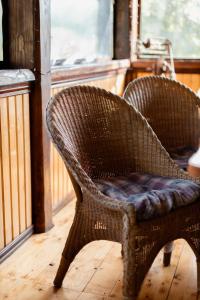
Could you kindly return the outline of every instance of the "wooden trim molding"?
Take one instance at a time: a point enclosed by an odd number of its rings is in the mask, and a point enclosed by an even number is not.
[[[29,82],[22,82],[24,83],[20,83],[11,85],[0,86],[0,98],[5,97],[13,96],[18,95],[29,93],[31,92],[31,88],[32,84]]]
[[[180,73],[191,74],[199,73],[200,75],[200,60],[181,60],[175,59],[174,61],[175,65],[175,69],[176,73]],[[131,63],[131,70],[139,72],[139,71],[144,72],[152,72],[153,66],[155,64],[156,60],[154,59],[139,59]]]
[[[17,70],[0,70],[0,97],[7,97],[21,94],[30,93],[31,89],[32,83],[35,79],[35,77],[33,73],[29,70],[21,69]]]
[[[140,36],[141,28],[141,10],[142,6],[141,8],[142,2],[141,4],[142,0],[135,0],[135,1],[137,4],[137,38],[141,37]]]
[[[9,15],[8,4],[8,0],[1,0],[2,6],[2,25],[3,43],[3,61],[0,62],[0,67],[3,68],[7,66],[8,66],[9,46],[9,25],[8,27],[9,21]]]
[[[33,19],[34,15],[34,1],[40,1],[38,0],[3,0],[3,10],[5,9],[4,22],[3,26],[5,31],[4,40],[5,64],[11,68],[21,68],[34,69],[34,29],[33,31],[34,23]]]
[[[52,206],[50,184],[50,143],[45,126],[45,113],[47,102],[50,97],[50,91],[51,87],[50,82],[50,32],[51,28],[50,23],[50,0],[3,0],[7,2],[7,16],[8,28],[7,37],[8,43],[6,44],[8,48],[8,65],[12,68],[24,68],[34,70],[35,76],[35,80],[30,95],[30,112],[31,146],[31,167],[33,218],[34,228],[36,232],[42,232],[46,231],[52,227]]]
[[[50,142],[45,125],[46,121],[46,105],[50,98],[51,83],[50,72],[50,28],[51,30],[50,21],[50,0],[44,0],[40,1],[34,1],[35,5],[34,9],[35,19],[34,25],[35,47],[34,56],[35,64],[35,76],[36,78],[33,90],[31,94],[30,108],[31,114],[31,160],[32,182],[33,219],[35,232],[44,232],[48,230],[53,226],[52,219],[52,205],[50,183]]]
[[[0,263],[1,263],[8,257],[22,244],[32,235],[34,230],[33,227],[34,226],[31,226],[22,233],[14,240],[4,248],[0,251]]]
[[[102,64],[98,64],[86,66],[81,66],[69,68],[56,68],[58,69],[52,68],[51,75],[52,86],[53,85],[62,84],[70,82],[80,81],[84,81],[90,79],[95,80],[95,78],[105,77],[109,76],[113,76],[123,72],[126,72],[127,69],[130,65],[130,60],[128,59],[124,59],[120,60],[115,60]]]
[[[181,73],[200,73],[200,59],[198,60],[176,60],[175,58],[175,68],[176,72]]]
[[[86,66],[84,67],[80,67],[69,69],[52,70],[52,76],[51,74],[52,82],[52,86],[53,88],[71,85],[83,84],[87,84],[87,82],[92,80],[93,81],[107,78],[116,76],[119,74],[126,74],[128,68],[129,68],[130,64],[130,60],[125,59],[123,60],[114,60],[106,64]]]
[[[114,58],[117,59],[130,58],[131,56],[131,39],[130,39],[132,28],[131,29],[132,12],[131,8],[132,4],[132,0],[115,0],[114,13]]]

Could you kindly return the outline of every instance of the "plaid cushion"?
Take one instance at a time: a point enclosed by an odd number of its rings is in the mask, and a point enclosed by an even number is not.
[[[145,220],[166,214],[178,207],[187,205],[197,200],[200,196],[200,186],[192,181],[162,177],[148,174],[132,173],[128,176],[112,177],[111,178],[95,180],[97,187],[106,195],[112,198],[131,203],[134,205],[136,212],[138,221]]]
[[[187,170],[188,162],[189,158],[197,151],[197,149],[190,147],[182,147],[174,149],[173,148],[170,152],[170,155],[173,160],[178,164],[181,169],[186,170]]]

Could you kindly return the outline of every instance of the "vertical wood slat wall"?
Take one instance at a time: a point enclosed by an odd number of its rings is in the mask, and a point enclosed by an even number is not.
[[[0,251],[8,245],[24,231],[32,226],[31,195],[31,182],[30,147],[30,131],[29,108],[29,94],[23,94],[19,95],[6,97],[0,97]]]
[[[54,212],[55,212],[73,197],[74,195],[72,184],[63,162],[60,156],[52,143],[51,144],[50,168],[51,176],[51,185],[52,201],[52,205]],[[118,75],[96,80],[92,80],[88,81],[84,84],[96,86],[110,91],[119,95],[122,95],[123,93],[125,81],[125,74],[118,74]],[[54,95],[63,89],[72,85],[69,83],[68,85],[64,85],[60,87],[53,87],[51,91],[52,96]]]
[[[186,85],[196,92],[200,89],[200,74],[177,74],[176,76],[177,80],[178,80]]]
[[[200,74],[187,74],[180,73],[176,74],[176,79],[181,82],[188,86],[189,87],[196,92],[200,89]],[[137,72],[136,78],[145,76],[152,75],[152,73],[144,72]]]
[[[61,207],[70,200],[71,200],[74,195],[72,184],[69,177],[68,173],[62,160],[58,152],[52,143],[51,142],[50,153],[50,161],[51,183],[52,203],[52,207],[55,212],[60,207]],[[63,89],[61,88],[55,88],[51,90],[51,94],[52,96],[56,94]]]

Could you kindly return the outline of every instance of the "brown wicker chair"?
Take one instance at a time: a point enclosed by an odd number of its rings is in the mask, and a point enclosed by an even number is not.
[[[199,115],[200,99],[192,90],[177,81],[159,76],[147,76],[145,77],[139,78],[129,83],[124,93],[124,98],[131,104],[140,111],[140,112],[146,119],[154,131],[161,142],[172,158],[177,158],[173,155],[176,154],[176,148],[178,150],[187,148],[195,151],[198,147],[200,134],[200,119]]]
[[[177,178],[186,178],[185,173],[181,171],[169,156],[156,137],[141,114],[119,97],[101,89],[84,86],[78,86],[63,90],[49,102],[47,109],[47,127],[54,143],[60,153],[69,172],[74,186],[77,198],[75,217],[63,252],[61,262],[54,283],[55,287],[60,287],[71,262],[83,246],[94,240],[108,240],[122,243],[124,254],[123,258],[124,266],[123,289],[124,299],[136,299],[142,282],[155,257],[160,249],[168,242],[180,238],[186,239],[194,251],[199,262],[200,244],[200,237],[199,233],[200,223],[199,217],[200,211],[200,202],[196,201],[192,204],[176,209],[163,216],[141,222],[137,221],[135,208],[128,203],[107,196],[101,193],[94,182],[98,179],[113,176],[125,175],[133,171],[144,172]]]
[[[159,76],[147,76],[136,79],[129,83],[124,93],[124,98],[137,109],[146,119],[156,134],[162,144],[171,156],[180,167],[186,170],[189,157],[197,150],[199,144],[200,130],[200,120],[199,116],[200,100],[198,96],[190,89],[177,81]],[[165,247],[164,264],[166,267],[170,263],[172,244]],[[200,178],[195,180],[200,183]]]

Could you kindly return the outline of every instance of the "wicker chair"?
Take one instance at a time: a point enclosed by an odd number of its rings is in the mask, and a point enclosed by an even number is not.
[[[199,115],[200,99],[192,90],[177,81],[159,76],[147,76],[145,77],[139,78],[129,83],[124,93],[124,98],[131,104],[140,111],[140,113],[144,116],[171,157],[178,163],[181,168],[186,169],[188,159],[197,149],[199,144],[200,130],[200,119]]]
[[[55,287],[60,287],[71,262],[83,246],[95,240],[108,240],[122,243],[124,252],[123,261],[124,265],[123,288],[124,299],[132,300],[136,298],[143,280],[155,257],[160,249],[168,242],[180,238],[186,239],[196,254],[199,268],[200,240],[199,230],[200,226],[199,216],[200,212],[200,202],[196,201],[188,205],[173,210],[162,216],[143,221],[138,221],[136,211],[131,203],[107,196],[98,189],[96,181],[112,177],[125,176],[131,172],[143,172],[158,175],[183,179],[187,177],[171,159],[143,117],[123,99],[104,90],[92,87],[78,86],[63,90],[50,101],[47,108],[47,126],[52,139],[62,157],[71,177],[77,198],[75,216],[62,256],[60,264],[54,283]]]
[[[170,155],[180,167],[186,171],[188,159],[197,149],[199,144],[200,126],[199,112],[200,100],[198,96],[190,89],[184,85],[174,80],[159,76],[145,76],[132,81],[127,87],[124,93],[124,98],[131,104],[140,111],[140,112],[146,119],[158,137],[160,141]],[[171,254],[173,246],[172,243],[164,247],[164,257],[163,262],[165,266],[170,265]],[[200,182],[198,178],[194,181]]]
[[[200,120],[199,115],[200,99],[193,91],[184,85],[174,80],[159,76],[147,76],[145,77],[139,78],[129,83],[124,93],[124,98],[131,104],[140,111],[140,112],[146,119],[156,134],[162,144],[171,156],[180,167],[186,171],[189,157],[197,150],[199,144],[200,130]],[[164,265],[166,266],[170,264],[171,253],[172,249],[172,244],[168,244],[164,250]],[[195,180],[200,183],[200,178]]]

